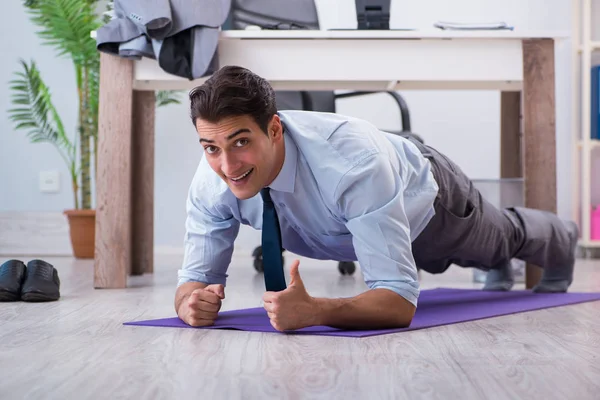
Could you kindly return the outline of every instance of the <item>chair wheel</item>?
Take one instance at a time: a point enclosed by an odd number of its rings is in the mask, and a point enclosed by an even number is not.
[[[339,262],[338,267],[339,272],[343,275],[351,275],[355,272],[356,268],[354,262]]]
[[[262,255],[262,248],[263,247],[259,246],[254,249],[252,256],[254,257],[253,266],[256,271],[260,273],[264,272],[263,260]]]
[[[253,264],[254,268],[257,272],[262,273],[264,272],[264,267],[263,262],[262,255],[258,257],[253,258],[255,259],[254,260]]]
[[[262,253],[262,246],[259,246],[254,249],[252,256],[254,257],[253,266],[256,271],[263,274],[264,270],[263,260]],[[285,260],[282,253],[282,264],[285,265]]]

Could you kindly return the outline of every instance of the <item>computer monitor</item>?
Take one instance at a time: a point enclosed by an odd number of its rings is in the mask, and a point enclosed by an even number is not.
[[[390,8],[391,0],[355,0],[357,15],[358,25],[357,29],[362,30],[389,30]]]

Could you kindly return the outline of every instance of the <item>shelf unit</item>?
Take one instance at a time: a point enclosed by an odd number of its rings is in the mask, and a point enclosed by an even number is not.
[[[591,138],[591,78],[592,56],[593,52],[600,49],[600,41],[592,40],[592,0],[572,0],[572,86],[572,132],[574,136],[573,144],[573,162],[574,180],[578,187],[573,191],[574,199],[574,219],[579,222],[581,230],[580,247],[585,249],[600,248],[600,240],[591,240],[592,178],[591,174],[592,164],[592,155],[595,149],[600,149],[600,140]]]

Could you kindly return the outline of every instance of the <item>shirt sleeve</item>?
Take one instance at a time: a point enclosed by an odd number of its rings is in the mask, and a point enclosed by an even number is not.
[[[353,237],[353,245],[365,282],[370,289],[386,288],[398,294],[416,306],[418,297],[420,292],[416,265],[412,252],[409,220],[404,202],[404,185],[400,173],[383,153],[374,153],[356,165],[342,178],[336,191],[337,204],[345,218],[347,227]]]
[[[239,231],[239,221],[233,217],[232,213],[208,202],[202,201],[194,195],[194,191],[190,189],[186,203],[187,214],[185,226],[186,230],[184,240],[184,257],[182,266],[178,273],[178,287],[186,282],[202,282],[208,284],[226,284],[227,270],[231,261],[235,240]],[[205,206],[204,203],[210,203]]]

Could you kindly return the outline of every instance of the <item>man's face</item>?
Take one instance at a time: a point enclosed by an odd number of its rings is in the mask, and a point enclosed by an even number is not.
[[[204,149],[206,159],[211,167],[227,184],[235,196],[240,199],[245,199],[253,197],[264,187],[271,183],[279,172],[283,160],[282,149],[283,137],[279,118],[276,114],[270,122],[267,136],[250,116],[241,116],[226,118],[214,124],[201,119],[197,119],[196,126],[200,142]]]

